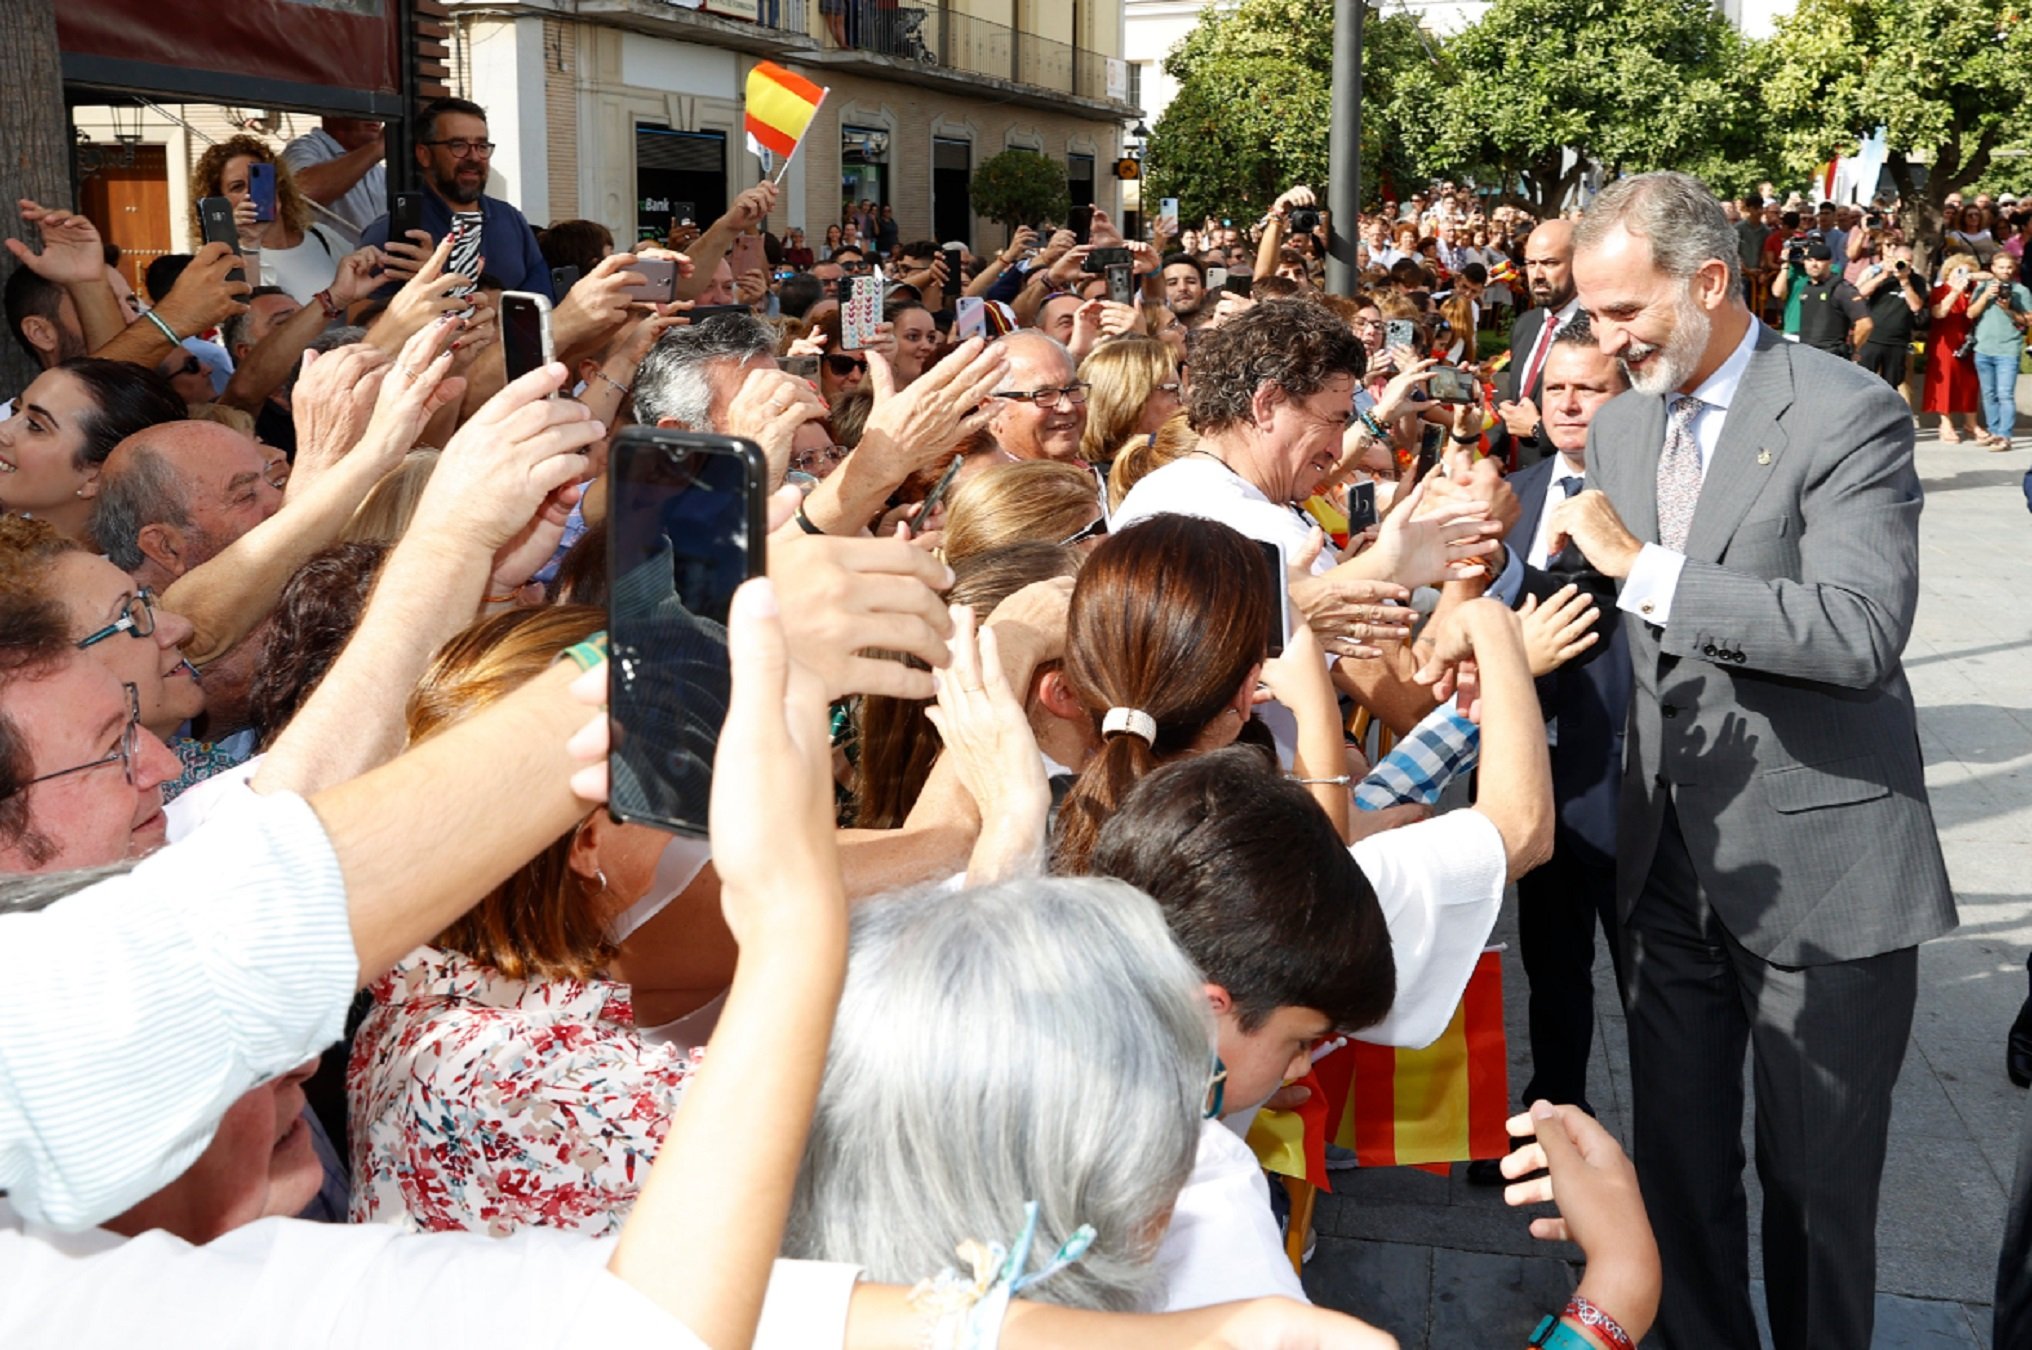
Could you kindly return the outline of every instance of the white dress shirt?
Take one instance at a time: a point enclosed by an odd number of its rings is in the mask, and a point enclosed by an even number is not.
[[[1702,479],[1718,445],[1726,415],[1733,402],[1754,351],[1761,327],[1754,319],[1730,357],[1690,394],[1705,405],[1693,418],[1691,430],[1697,445]],[[1673,598],[1686,555],[1650,542],[1644,543],[1619,595],[1618,608],[1661,628],[1668,624]]]
[[[118,1214],[181,1175],[209,1143],[220,1116],[248,1089],[312,1058],[340,1036],[359,973],[342,875],[327,836],[308,804],[295,795],[245,796],[228,804],[189,838],[40,912],[2,917],[9,976],[0,986],[0,1185],[20,1214],[64,1228],[86,1228]]]

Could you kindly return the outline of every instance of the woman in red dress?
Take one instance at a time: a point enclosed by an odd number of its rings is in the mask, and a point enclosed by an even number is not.
[[[1973,326],[1967,315],[1969,286],[1979,269],[1974,256],[1957,253],[1946,260],[1941,274],[1946,280],[1931,291],[1932,322],[1926,348],[1926,364],[1921,411],[1940,414],[1939,440],[1950,444],[1962,441],[1952,419],[1962,416],[1970,439],[1981,439],[1975,412],[1980,402],[1980,386],[1971,356],[1958,354]]]

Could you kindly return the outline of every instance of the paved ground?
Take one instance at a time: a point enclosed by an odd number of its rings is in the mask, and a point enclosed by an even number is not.
[[[2003,1074],[2003,1036],[2027,991],[2026,952],[2032,948],[2032,608],[2025,591],[2032,526],[2019,485],[2032,451],[1997,454],[1937,443],[1928,431],[1917,449],[1928,498],[1922,526],[1922,600],[1905,663],[1918,701],[1929,786],[1960,908],[1961,929],[1921,950],[1918,1014],[1895,1103],[1879,1230],[1877,1348],[1991,1349],[1989,1300],[2025,1097]],[[1354,1174],[1317,1208],[1318,1249],[1304,1279],[1315,1300],[1368,1317],[1412,1348],[1519,1344],[1540,1314],[1558,1307],[1573,1287],[1575,1248],[1536,1243],[1496,1191],[1469,1187],[1458,1167],[1450,1179],[1406,1169]],[[1627,1138],[1626,1040],[1603,960],[1597,971],[1598,1036],[1589,1095],[1618,1137]],[[1511,954],[1505,965],[1512,1090],[1526,1079],[1522,969]],[[1497,938],[1514,944],[1514,923],[1507,914]],[[1751,1173],[1753,1253],[1758,1202]]]

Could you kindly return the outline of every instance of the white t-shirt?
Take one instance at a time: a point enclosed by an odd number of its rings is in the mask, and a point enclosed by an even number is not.
[[[301,244],[288,250],[264,247],[260,250],[261,284],[279,286],[301,304],[312,304],[318,292],[328,289],[335,278],[339,262],[351,250],[331,228],[320,223],[314,223],[305,230]]]
[[[387,212],[385,163],[377,162],[344,194],[328,208],[351,225],[356,237],[369,224]],[[347,153],[343,146],[320,127],[289,142],[282,152],[282,159],[294,170],[300,172],[303,168],[341,158]]]
[[[1274,1296],[1309,1302],[1286,1255],[1271,1212],[1266,1178],[1254,1153],[1243,1140],[1216,1120],[1204,1123],[1194,1168],[1174,1207],[1173,1217],[1155,1258],[1165,1278],[1160,1311],[1182,1311],[1232,1301]]]
[[[1181,514],[1221,522],[1249,538],[1282,544],[1288,556],[1297,556],[1308,543],[1315,524],[1293,507],[1272,502],[1263,492],[1220,461],[1205,454],[1192,453],[1159,468],[1137,481],[1110,520],[1111,531],[1118,532],[1141,520],[1163,514]],[[1331,544],[1325,545],[1311,570],[1316,575],[1328,570],[1340,561]]]
[[[1415,1048],[1429,1045],[1445,1031],[1492,931],[1507,884],[1507,856],[1500,832],[1489,818],[1472,809],[1456,809],[1429,820],[1371,835],[1349,847],[1375,892],[1389,929],[1395,966],[1396,1000],[1387,1018],[1353,1037],[1367,1043]]]

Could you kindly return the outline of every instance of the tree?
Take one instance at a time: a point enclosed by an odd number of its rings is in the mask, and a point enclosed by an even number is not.
[[[1179,197],[1183,219],[1255,216],[1285,188],[1303,182],[1324,193],[1326,186],[1328,131],[1331,113],[1332,0],[1243,0],[1231,11],[1208,6],[1195,27],[1166,60],[1165,70],[1179,81],[1179,91],[1156,124],[1145,155],[1146,195]],[[1436,49],[1407,12],[1381,17],[1372,7],[1365,19],[1361,199],[1373,202],[1383,181],[1405,178],[1411,162],[1387,113],[1398,72],[1405,63],[1429,63]]]
[[[985,160],[975,171],[969,188],[974,212],[1011,228],[1065,220],[1070,210],[1070,201],[1065,170],[1059,160],[1026,150],[1008,149]]]
[[[1540,218],[1556,213],[1593,162],[1614,175],[1673,167],[1702,175],[1723,192],[1755,179],[1767,158],[1759,142],[1760,114],[1749,63],[1751,46],[1708,0],[1498,0],[1480,19],[1445,44],[1439,63],[1407,68],[1389,110],[1426,174],[1465,175],[1501,184],[1505,195],[1520,194]]]
[[[1836,154],[1853,153],[1860,137],[1880,125],[1886,128],[1891,149],[1885,165],[1905,205],[1907,230],[1924,246],[1935,240],[1946,195],[1980,181],[1998,150],[2023,139],[2025,101],[2032,96],[2032,29],[2012,5],[1996,0],[1803,0],[1795,12],[1779,23],[1762,62],[1761,83],[1784,163],[1795,172],[1810,172]]]
[[[0,198],[9,221],[13,220],[13,203],[24,197],[50,205],[70,205],[68,146],[53,0],[10,0],[0,6]],[[39,369],[12,341],[0,339],[0,391],[11,396],[26,386]],[[0,273],[9,273],[16,264],[0,254]],[[1,233],[19,231],[18,221]],[[36,247],[40,242],[29,236],[25,241]]]

